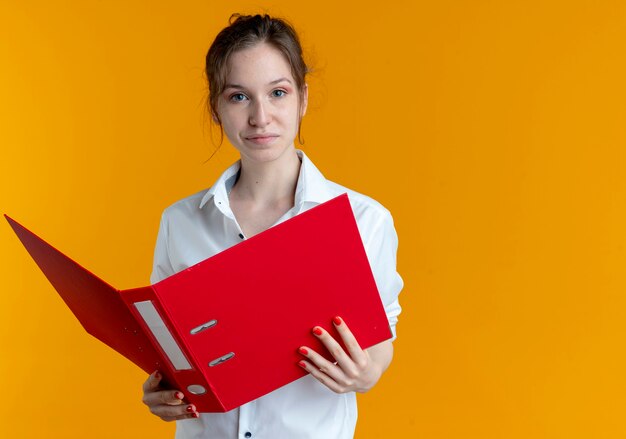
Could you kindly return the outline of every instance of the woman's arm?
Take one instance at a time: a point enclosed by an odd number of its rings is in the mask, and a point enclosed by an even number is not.
[[[371,213],[380,213],[370,217],[362,216],[359,225],[364,244],[389,322],[392,333],[392,339],[362,350],[345,322],[337,317],[333,322],[344,344],[346,352],[334,338],[320,327],[313,328],[313,334],[319,338],[336,362],[329,361],[308,347],[300,347],[300,353],[307,358],[298,364],[331,390],[340,393],[353,391],[366,392],[374,386],[388,367],[393,357],[393,346],[392,341],[395,337],[395,328],[401,308],[398,302],[398,295],[403,286],[403,282],[396,270],[396,257],[398,241],[391,215],[387,210],[379,211],[372,210]]]
[[[162,376],[158,371],[154,371],[143,384],[143,395],[142,402],[149,408],[150,412],[159,417],[165,421],[172,421],[199,417],[196,408],[193,404],[187,404],[183,401],[184,395],[181,391],[173,389],[165,389],[161,384]],[[153,269],[150,280],[154,283],[174,274],[174,270],[170,262],[167,243],[168,239],[168,219],[165,211],[161,217],[154,255]]]

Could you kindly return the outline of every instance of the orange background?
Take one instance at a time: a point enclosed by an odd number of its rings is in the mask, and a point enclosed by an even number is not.
[[[405,280],[394,364],[376,388],[361,398],[357,438],[625,438],[626,225],[626,4],[622,1],[472,1],[307,2],[269,1],[262,8],[290,19],[299,31],[316,73],[310,78],[311,102],[303,128],[305,149],[327,177],[376,198],[392,211],[400,238],[399,269]],[[259,2],[77,0],[63,2],[3,0],[0,4],[0,208],[121,289],[147,284],[160,212],[170,203],[208,186],[237,156],[227,144],[206,164],[213,149],[204,109],[203,59],[209,44],[232,12],[260,12]],[[0,306],[0,436],[16,438],[172,438],[174,427],[151,416],[139,400],[144,373],[85,333],[6,226],[0,226],[0,277],[4,283]]]

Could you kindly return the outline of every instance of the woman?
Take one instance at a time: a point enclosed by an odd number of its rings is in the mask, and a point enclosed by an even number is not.
[[[167,208],[163,214],[155,251],[153,283],[184,269],[327,200],[347,192],[351,203],[382,300],[394,335],[400,307],[396,299],[403,283],[395,268],[397,240],[390,213],[374,200],[326,180],[303,152],[296,149],[294,144],[307,107],[308,91],[305,79],[307,69],[297,35],[284,21],[266,16],[244,16],[234,15],[229,26],[217,36],[207,55],[206,70],[209,86],[209,101],[212,118],[240,154],[241,160],[225,171],[212,188],[182,200]],[[184,392],[159,387],[161,376],[158,371],[150,375],[144,385],[144,402],[154,414],[167,421],[177,420],[177,438],[353,438],[357,415],[355,392],[365,392],[374,386],[391,361],[393,352],[391,339],[363,351],[350,332],[348,325],[339,316],[333,321],[347,351],[321,327],[311,329],[337,360],[331,363],[307,346],[298,347],[303,360],[298,363],[309,375],[245,405],[225,413],[198,413],[193,405],[184,403]]]

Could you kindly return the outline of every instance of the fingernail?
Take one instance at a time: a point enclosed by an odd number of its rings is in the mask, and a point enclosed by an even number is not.
[[[304,361],[300,361],[299,363],[298,361],[298,364],[300,367],[305,369],[306,367],[306,363]]]
[[[323,335],[322,334],[322,329],[319,327],[315,327],[312,332],[316,335],[319,336]]]
[[[155,371],[154,376],[155,379],[160,380],[161,378],[161,373],[160,375],[159,371]]]
[[[183,401],[184,397],[183,393],[179,391],[180,392],[176,392],[175,397],[176,398]]]
[[[199,413],[195,412],[191,415],[195,418],[198,418],[199,417]]]
[[[195,412],[196,409],[194,405],[192,404],[188,406],[187,405],[186,410],[188,412]]]
[[[338,326],[342,324],[342,320],[339,316],[335,316],[337,317],[334,317],[333,321],[336,326]]]
[[[299,350],[299,352],[303,355],[308,355],[308,350],[306,348],[302,347]]]

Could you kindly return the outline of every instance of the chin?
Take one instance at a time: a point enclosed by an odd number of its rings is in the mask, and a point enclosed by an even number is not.
[[[293,144],[288,146],[282,145],[268,145],[248,147],[250,146],[236,148],[242,157],[257,162],[265,163],[274,161],[283,157],[287,154],[294,153],[295,155],[295,148]]]

